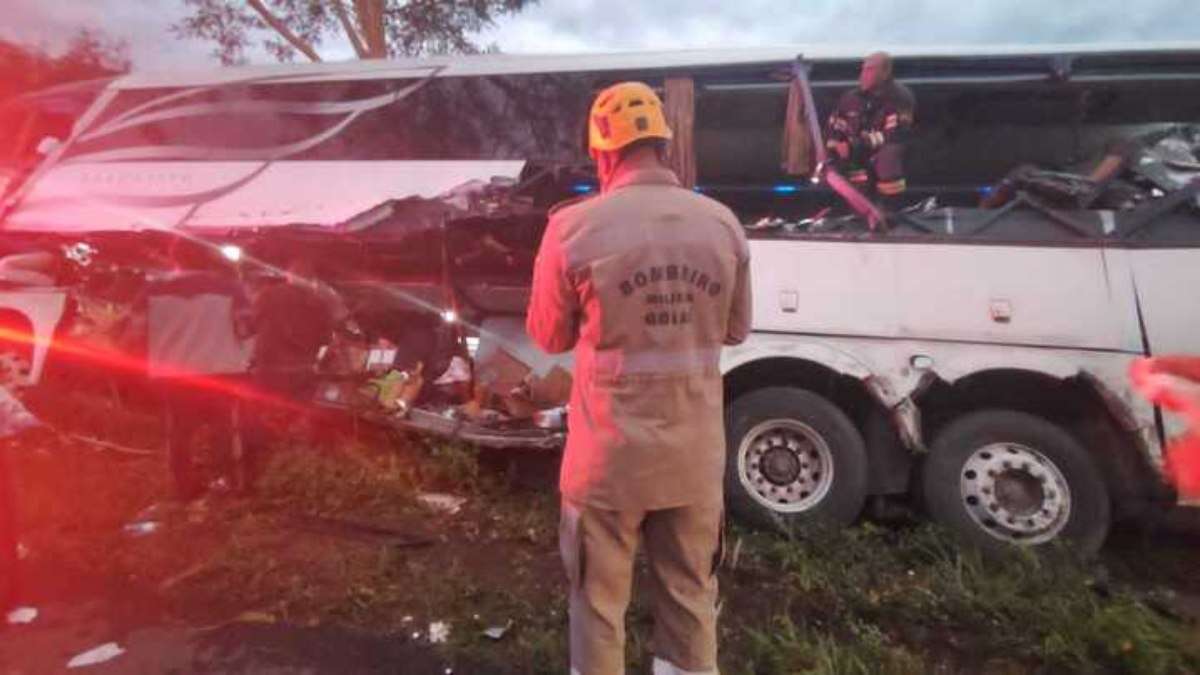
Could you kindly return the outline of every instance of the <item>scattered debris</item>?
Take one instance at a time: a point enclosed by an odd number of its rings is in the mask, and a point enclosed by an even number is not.
[[[32,623],[38,617],[38,609],[30,607],[20,607],[10,611],[7,615],[6,620],[9,625],[19,625]]]
[[[70,660],[67,664],[67,668],[71,669],[91,666],[107,662],[123,654],[126,651],[114,642],[109,642],[77,655]]]
[[[277,618],[272,614],[268,612],[258,611],[247,611],[238,615],[233,622],[240,623],[267,624],[273,624],[277,622]]]
[[[448,640],[450,633],[450,624],[440,621],[430,622],[428,636],[430,644],[439,644],[444,643]]]
[[[156,532],[160,528],[160,523],[156,521],[141,521],[139,522],[132,522],[125,525],[123,529],[126,534],[135,537],[142,537]]]
[[[393,527],[336,518],[316,517],[303,517],[296,520],[298,528],[318,534],[375,540],[382,539],[389,545],[403,548],[427,546],[433,544],[435,540],[427,536],[415,536]]]
[[[739,565],[743,544],[743,540],[740,536],[736,542],[730,557],[730,562],[729,566],[731,570],[737,570]]]
[[[498,641],[503,638],[506,633],[513,627],[513,622],[511,619],[502,626],[494,626],[484,630],[482,634],[487,638]]]
[[[98,450],[104,450],[132,456],[147,457],[158,455],[159,453],[155,451],[129,447],[90,437],[71,433],[63,434],[76,441],[93,447]]]
[[[467,382],[471,381],[471,367],[469,363],[460,356],[455,355],[452,358],[445,372],[432,383],[440,386]]]
[[[161,503],[154,503],[139,511],[135,518],[135,522],[150,521],[163,514],[165,510],[165,506]]]
[[[181,572],[163,581],[159,586],[159,592],[166,592],[178,585],[211,569],[215,566],[216,558],[211,558],[190,566]]]
[[[203,523],[207,520],[209,509],[209,503],[206,497],[189,503],[186,508],[187,520],[190,524],[199,524]]]
[[[467,500],[466,498],[448,494],[440,493],[425,493],[418,495],[417,500],[434,511],[454,515],[458,513]]]

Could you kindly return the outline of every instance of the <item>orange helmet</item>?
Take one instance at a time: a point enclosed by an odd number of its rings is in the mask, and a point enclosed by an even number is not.
[[[589,114],[589,151],[594,157],[595,151],[614,151],[644,138],[672,139],[672,133],[667,124],[661,100],[651,87],[641,82],[623,82],[609,87],[598,94]]]

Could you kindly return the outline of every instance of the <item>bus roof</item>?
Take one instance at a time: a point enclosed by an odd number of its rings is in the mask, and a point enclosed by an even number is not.
[[[1200,42],[1176,42],[1172,43],[992,46],[985,47],[911,46],[889,48],[872,45],[787,46],[738,49],[531,55],[505,54],[456,55],[403,59],[260,65],[235,67],[136,72],[113,81],[116,89],[131,89],[206,86],[262,81],[284,82],[383,79],[430,76],[474,76],[569,72],[638,72],[782,65],[790,62],[799,54],[813,63],[856,61],[868,53],[884,48],[900,61],[939,60],[951,59],[985,64],[990,61],[1002,61],[1014,65],[1024,60],[1040,62],[1057,57],[1119,57],[1127,55],[1138,60],[1153,57],[1183,59],[1191,66],[1200,67]]]

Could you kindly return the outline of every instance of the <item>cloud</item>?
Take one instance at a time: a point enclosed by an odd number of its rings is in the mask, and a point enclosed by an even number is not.
[[[184,15],[184,7],[175,0],[13,0],[5,0],[5,19],[0,28],[0,37],[55,50],[62,48],[70,37],[83,28],[97,29],[110,38],[127,42],[134,67],[165,67],[201,63],[209,60],[210,47],[199,42],[180,40],[170,33],[169,27]]]
[[[517,16],[504,18],[480,37],[481,43],[496,43],[504,52],[529,53],[775,46],[830,43],[884,46],[1176,41],[1200,40],[1200,24],[1193,0],[875,0],[809,0],[789,3],[767,0],[542,0]],[[174,38],[168,28],[187,12],[181,0],[2,0],[6,6],[0,37],[57,48],[84,25],[128,42],[135,69],[214,64],[210,44]],[[349,47],[332,45],[323,51],[331,60],[350,56]],[[268,61],[266,54],[251,55],[255,60]]]
[[[503,20],[488,34],[503,50],[516,52],[740,47],[834,43],[898,45],[944,45],[1186,41],[1200,39],[1200,26],[1192,0],[979,0],[970,3],[959,0],[877,0],[870,2],[839,0],[810,0],[787,7],[776,0],[655,0],[544,0],[521,14]]]

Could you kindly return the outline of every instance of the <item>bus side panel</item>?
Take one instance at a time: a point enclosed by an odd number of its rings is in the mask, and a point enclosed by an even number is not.
[[[1033,246],[949,245],[895,245],[900,324],[898,333],[903,337],[1085,349],[1141,352],[1134,295],[1127,275],[1111,278],[1103,248],[1057,248]]]
[[[750,244],[754,309],[754,328],[761,331],[868,336],[890,336],[896,333],[896,310],[894,253],[889,246],[844,242],[752,240]]]
[[[432,198],[472,181],[489,181],[493,176],[518,177],[523,161],[308,161],[304,162],[170,162],[76,163],[53,168],[33,186],[32,191],[5,222],[8,229],[59,231],[159,229],[185,225],[198,228],[229,228],[275,226],[295,224],[337,225],[388,200],[415,196]]]
[[[1110,274],[1103,249],[920,243],[884,243],[758,240],[751,243],[755,293],[755,329],[768,331],[869,337],[900,338],[1138,352],[1142,351],[1132,286],[1127,274]]]
[[[1134,250],[1129,252],[1141,310],[1151,351],[1158,354],[1177,353],[1200,354],[1200,251],[1198,247],[1185,249]]]

